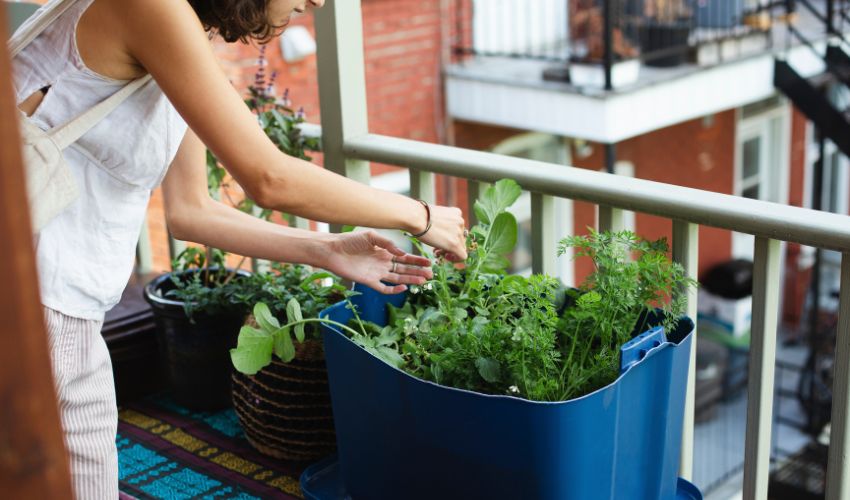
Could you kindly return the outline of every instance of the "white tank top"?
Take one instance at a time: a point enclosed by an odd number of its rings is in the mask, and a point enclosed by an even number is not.
[[[132,272],[136,246],[152,189],[159,185],[176,153],[187,127],[154,80],[150,80],[63,153],[77,181],[81,194],[74,204],[44,227],[36,238],[36,251],[43,305],[70,316],[88,319],[99,319],[118,302]],[[65,123],[114,93],[127,83],[99,75],[84,65],[76,45],[76,28],[81,15],[93,0],[78,0],[14,58],[13,69],[17,104],[47,85],[49,90],[31,119],[45,130]]]

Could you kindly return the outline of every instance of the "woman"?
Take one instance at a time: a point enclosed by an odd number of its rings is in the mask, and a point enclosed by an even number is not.
[[[115,439],[117,413],[108,352],[99,333],[105,311],[116,304],[132,270],[135,245],[151,190],[162,182],[169,230],[178,239],[193,241],[240,254],[271,260],[302,263],[324,268],[388,294],[400,292],[431,277],[427,259],[406,254],[375,232],[334,235],[320,234],[267,223],[209,199],[206,187],[205,148],[212,150],[242,187],[261,206],[325,222],[409,231],[451,259],[465,259],[463,220],[459,209],[426,205],[399,195],[378,191],[281,153],[267,138],[218,65],[208,40],[211,31],[231,42],[248,39],[267,41],[288,25],[292,13],[323,5],[321,0],[78,0],[13,60],[18,107],[43,129],[61,125],[120,89],[126,82],[149,74],[154,77],[64,153],[83,194],[74,204],[41,230],[37,242],[37,257],[54,371],[76,496],[82,500],[118,497]]]

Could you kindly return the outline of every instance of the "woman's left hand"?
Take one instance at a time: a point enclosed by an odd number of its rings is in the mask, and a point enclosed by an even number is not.
[[[368,286],[382,293],[393,294],[404,292],[409,284],[420,285],[433,277],[430,260],[424,257],[409,254],[400,249],[390,240],[373,231],[337,234],[330,242],[330,253],[327,257],[327,261],[322,267],[342,277]],[[395,284],[390,286],[385,283]]]

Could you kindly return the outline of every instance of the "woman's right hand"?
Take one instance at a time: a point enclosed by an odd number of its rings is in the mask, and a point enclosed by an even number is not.
[[[431,227],[426,234],[419,238],[422,242],[435,248],[437,255],[456,262],[466,260],[467,256],[466,241],[466,226],[460,208],[431,205],[430,209],[431,219]]]

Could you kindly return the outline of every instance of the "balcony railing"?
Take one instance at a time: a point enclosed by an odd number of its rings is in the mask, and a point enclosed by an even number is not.
[[[434,200],[434,174],[442,174],[470,179],[473,193],[477,182],[492,182],[501,178],[513,178],[532,193],[534,271],[552,273],[555,262],[555,198],[569,198],[598,204],[600,229],[616,229],[623,226],[623,209],[669,218],[673,226],[673,256],[696,278],[699,225],[722,228],[755,235],[752,335],[745,450],[744,499],[767,499],[774,372],[780,280],[780,244],[783,240],[842,252],[841,285],[850,281],[850,217],[841,216],[743,198],[556,165],[370,134],[366,118],[366,94],[360,0],[329,0],[315,17],[319,44],[319,74],[325,163],[328,168],[364,182],[369,182],[369,160],[409,167],[413,196]],[[850,496],[850,445],[847,432],[847,418],[850,402],[850,288],[842,285],[833,392],[832,431],[827,480],[827,498],[836,500]],[[692,354],[680,474],[687,478],[692,475],[694,358]],[[689,299],[689,314],[696,316],[696,298],[692,295]]]
[[[758,4],[745,10],[745,0],[513,0],[454,0],[452,42],[454,55],[460,61],[471,55],[518,58],[601,66],[606,74],[606,88],[612,88],[611,73],[616,62],[639,61],[652,66],[674,66],[685,60],[698,60],[699,48],[711,45],[716,47],[716,55],[710,60],[719,61],[729,49],[720,49],[719,43],[759,35],[764,47],[772,41],[768,34],[770,24],[760,17]]]

